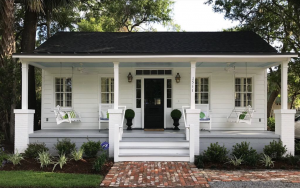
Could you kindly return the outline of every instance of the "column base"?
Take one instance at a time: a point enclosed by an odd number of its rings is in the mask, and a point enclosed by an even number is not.
[[[278,110],[274,110],[275,118],[275,134],[281,135],[280,136],[281,140],[284,146],[285,144],[287,149],[287,154],[291,154],[294,155],[295,151],[294,147],[295,143],[295,129],[294,131],[295,126],[295,122],[294,122],[296,110],[292,109],[282,109]]]
[[[109,116],[109,157],[114,157],[114,136],[115,125],[118,124],[118,125],[121,124],[122,118],[122,109],[110,109],[108,110]]]
[[[194,136],[194,147],[195,145],[194,151],[195,155],[199,155],[200,153],[200,141],[199,137],[200,133],[199,125],[200,125],[199,121],[199,117],[201,110],[199,109],[186,109],[186,117],[187,125],[193,124],[195,127],[194,135],[190,135],[190,137]]]
[[[29,144],[29,134],[34,132],[34,116],[35,110],[23,109],[16,109],[14,110],[15,116],[15,135],[14,152],[19,151],[17,152],[22,153],[27,149],[27,145]]]

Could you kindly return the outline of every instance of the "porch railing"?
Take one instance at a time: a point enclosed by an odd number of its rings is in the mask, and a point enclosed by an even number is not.
[[[190,136],[189,132],[188,128],[189,130],[189,125],[187,125],[186,116],[186,109],[190,107],[191,106],[182,106],[182,111],[184,122],[186,134],[186,140],[189,140]]]
[[[123,130],[124,119],[125,119],[126,106],[119,106],[119,108],[122,108],[122,116],[121,123],[119,124],[115,124],[113,132],[114,132],[114,161],[117,162],[119,161],[119,150],[120,140],[122,140]]]
[[[122,112],[122,117],[121,124],[119,126],[119,140],[122,140],[123,130],[124,119],[125,119],[126,106],[119,106],[120,109],[121,107],[123,111]]]

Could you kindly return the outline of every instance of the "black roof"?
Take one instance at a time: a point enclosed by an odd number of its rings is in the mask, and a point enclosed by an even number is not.
[[[278,52],[259,36],[253,32],[130,32],[132,33],[124,32],[58,32],[35,50],[34,53],[43,54],[55,53],[64,54],[77,54],[81,53],[110,55],[111,54],[126,54],[130,55],[149,54],[157,55],[158,54],[180,55],[189,54],[275,54]]]

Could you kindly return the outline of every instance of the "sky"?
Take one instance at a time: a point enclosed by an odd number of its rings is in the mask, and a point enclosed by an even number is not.
[[[173,15],[174,22],[180,25],[182,30],[187,31],[221,31],[228,28],[238,25],[238,22],[233,22],[224,19],[224,15],[219,13],[214,13],[211,6],[203,4],[207,0],[174,0],[175,3],[173,7],[174,11],[173,10],[174,17]],[[165,31],[166,29],[161,26],[157,26],[157,31]]]

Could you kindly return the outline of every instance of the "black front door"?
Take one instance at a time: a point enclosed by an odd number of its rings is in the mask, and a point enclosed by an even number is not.
[[[164,127],[164,80],[162,79],[145,79],[144,82],[144,128],[147,129],[163,129]]]

